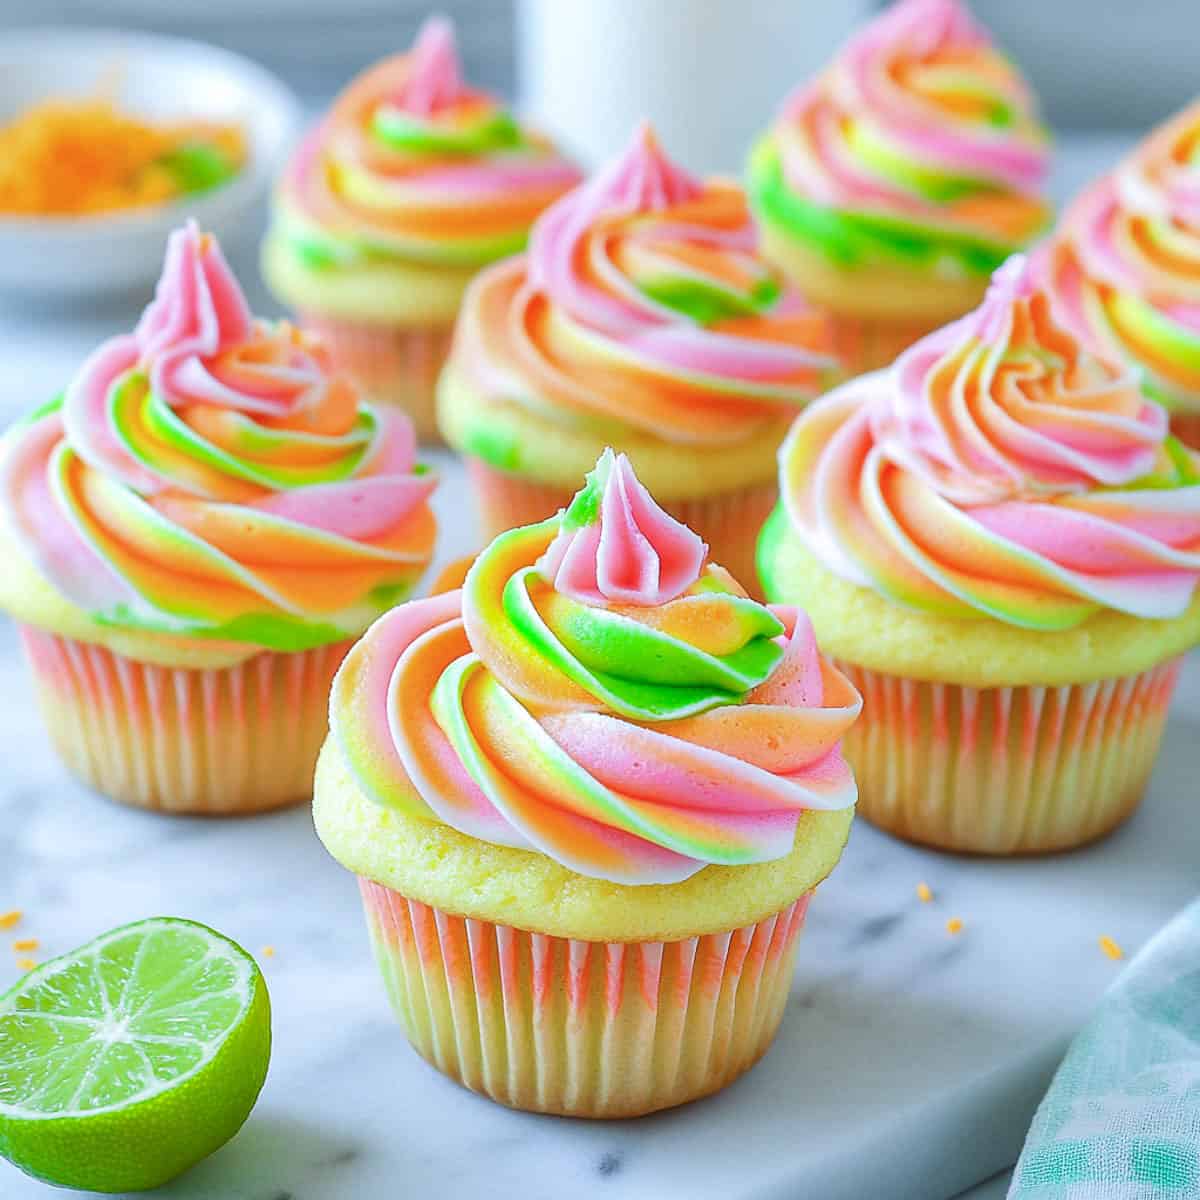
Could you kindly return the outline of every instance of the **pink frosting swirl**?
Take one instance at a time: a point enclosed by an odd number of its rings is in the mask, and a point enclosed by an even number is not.
[[[63,597],[105,623],[171,633],[185,633],[287,649],[333,640],[361,630],[383,606],[406,592],[430,560],[435,526],[427,502],[436,478],[415,473],[413,431],[403,414],[380,414],[361,402],[354,384],[331,369],[323,349],[287,324],[256,322],[214,239],[190,225],[172,235],[157,292],[133,333],[110,339],[87,359],[60,399],[6,436],[0,470],[0,502],[19,543]]]
[[[666,157],[649,127],[640,128],[624,152],[588,182],[556,203],[535,224],[527,256],[494,266],[475,280],[464,303],[454,357],[484,396],[520,402],[564,423],[607,419],[675,441],[719,443],[742,440],[806,402],[836,368],[829,325],[758,256],[758,235],[740,188],[719,180],[700,182]]]
[[[634,478],[627,462],[607,452],[570,508],[552,520],[505,533],[480,554],[461,591],[399,607],[377,622],[346,660],[333,686],[331,733],[361,789],[376,801],[498,844],[539,850],[575,872],[627,884],[672,883],[709,865],[767,862],[793,851],[802,812],[852,806],[857,794],[838,742],[860,711],[861,700],[844,676],[821,658],[808,617],[794,609],[772,609],[750,600],[723,570],[706,561],[703,544],[663,513]],[[597,559],[589,570],[581,560],[590,546]]]
[[[665,604],[683,594],[698,579],[709,549],[698,536],[659,507],[637,479],[625,454],[614,457],[610,449],[601,461],[601,469],[607,472],[607,482],[600,501],[600,519],[577,525],[564,517],[563,526],[538,566],[553,583],[557,591],[585,603],[621,603],[648,606]]]
[[[911,606],[954,616],[987,615],[1036,630],[1070,628],[1104,607],[1143,617],[1170,618],[1186,611],[1200,579],[1200,459],[1168,436],[1165,410],[1142,396],[1133,373],[1092,356],[1052,319],[1048,297],[1035,286],[1024,260],[1016,257],[997,273],[983,307],[907,350],[891,370],[862,377],[838,389],[799,419],[781,453],[783,494],[794,529],[833,572]]]

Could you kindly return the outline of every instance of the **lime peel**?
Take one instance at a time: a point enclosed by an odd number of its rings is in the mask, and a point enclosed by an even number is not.
[[[0,999],[0,1153],[29,1174],[57,1185],[104,1192],[143,1190],[161,1185],[207,1156],[236,1133],[251,1110],[265,1079],[270,1055],[270,1006],[265,982],[255,961],[235,943],[201,924],[170,918],[155,918],[111,931],[76,951],[34,969]]]

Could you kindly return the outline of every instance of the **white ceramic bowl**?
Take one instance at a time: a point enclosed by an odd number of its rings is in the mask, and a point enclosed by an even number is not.
[[[258,210],[297,128],[300,108],[290,89],[263,68],[236,54],[197,41],[132,32],[65,29],[19,31],[0,36],[0,120],[8,120],[32,103],[54,96],[90,94],[100,87],[114,87],[116,103],[124,110],[152,120],[199,118],[240,123],[247,137],[248,161],[237,177],[218,188],[171,204],[87,217],[0,217],[0,290],[63,297],[137,288],[151,283],[159,273],[167,234],[189,216],[228,243],[257,232]]]

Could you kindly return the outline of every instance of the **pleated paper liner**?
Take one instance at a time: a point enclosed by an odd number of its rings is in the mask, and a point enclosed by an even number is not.
[[[292,654],[262,653],[232,666],[205,670],[166,667],[132,660],[100,647],[21,626],[21,635],[41,711],[55,748],[72,773],[96,790],[126,805],[176,814],[245,815],[309,799],[316,759],[327,730],[328,697],[332,678],[353,642],[346,641]]]
[[[890,366],[902,352],[946,322],[911,322],[858,318],[834,314],[828,314],[834,333],[834,343],[846,378]]]
[[[594,1118],[632,1117],[685,1103],[721,1089],[749,1069],[766,1053],[781,1021],[791,985],[797,940],[809,902],[807,894],[766,920],[728,932],[668,942],[600,943],[544,935],[442,912],[366,879],[359,879],[369,932],[392,1005],[416,1052],[451,1079],[502,1104],[528,1111]]]
[[[1140,802],[1155,762],[1182,659],[1175,659],[1134,675],[1075,685],[976,688],[898,678],[842,662],[840,667],[863,696],[863,714],[843,739],[843,750],[858,779],[858,815],[900,838],[948,850],[994,855],[1066,851],[1104,836],[1128,818]]]
[[[671,500],[656,499],[667,512],[695,532],[709,545],[712,559],[727,569],[750,594],[761,599],[755,560],[755,550],[759,531],[774,507],[778,494],[777,481],[693,499]],[[577,490],[545,485],[503,472],[475,457],[465,458],[479,516],[483,541],[487,543],[506,530],[540,522],[568,505]]]
[[[435,396],[437,379],[449,353],[453,329],[451,325],[427,327],[404,327],[336,319],[306,311],[301,318],[302,328],[318,337],[328,349],[335,365],[352,375],[372,401],[401,408],[411,417],[418,437],[422,443],[440,444],[442,440],[437,426]]]

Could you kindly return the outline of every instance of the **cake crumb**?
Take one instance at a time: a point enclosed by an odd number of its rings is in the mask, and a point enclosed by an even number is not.
[[[0,915],[0,930],[6,930],[14,928],[22,919],[23,913],[19,910],[11,910]]]
[[[14,941],[11,948],[16,952],[28,952],[37,950],[41,944],[37,938],[25,938]]]
[[[1113,960],[1119,960],[1124,958],[1124,950],[1115,940],[1105,934],[1099,937],[1099,945],[1104,954],[1109,958]]]
[[[264,958],[271,958],[275,957],[276,951],[274,945],[267,945],[262,948],[261,953]]]
[[[916,893],[919,900],[924,903],[928,903],[932,901],[934,897],[934,893],[927,883],[922,881],[917,884]]]
[[[946,923],[946,929],[949,934],[956,935],[960,933],[964,927],[964,923],[960,917],[952,917]]]
[[[26,972],[32,971],[38,964],[33,959],[27,958],[19,958],[16,964],[19,970]]]

